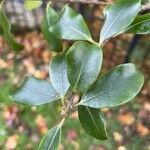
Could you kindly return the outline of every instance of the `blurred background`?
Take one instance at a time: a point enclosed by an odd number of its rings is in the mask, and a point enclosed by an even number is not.
[[[4,7],[5,12],[13,26],[12,32],[15,36],[16,40],[25,46],[24,50],[19,53],[16,53],[11,50],[1,36],[0,39],[0,150],[37,150],[40,140],[51,127],[57,123],[61,108],[56,103],[37,107],[31,107],[14,103],[10,100],[9,95],[21,85],[27,75],[32,75],[40,79],[44,79],[48,78],[48,66],[51,59],[51,52],[48,47],[48,45],[41,32],[40,27],[47,1],[45,0],[43,4],[40,8],[30,11],[25,10],[23,4],[23,0],[6,0]],[[105,141],[99,141],[94,139],[84,132],[78,120],[78,116],[77,112],[72,113],[63,128],[61,144],[59,150],[150,150],[150,72],[150,36],[123,34],[109,41],[104,47],[104,60],[101,74],[105,73],[110,69],[117,65],[127,62],[135,63],[144,74],[145,78],[145,83],[140,93],[133,101],[115,109],[104,109],[103,111],[106,117],[107,127],[109,134],[109,139]],[[95,40],[98,40],[101,27],[104,21],[103,10],[105,5],[101,5],[78,3],[72,3],[69,4],[76,9],[76,11],[82,14],[87,22]],[[54,8],[59,11],[64,6],[65,2],[61,2],[64,0],[56,0],[52,2]],[[65,42],[68,44],[73,44],[71,43]]]

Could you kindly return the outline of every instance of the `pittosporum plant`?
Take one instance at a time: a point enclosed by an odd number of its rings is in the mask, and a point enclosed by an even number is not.
[[[67,117],[72,110],[78,109],[78,113],[79,119],[85,131],[90,135],[99,140],[106,140],[108,137],[104,117],[101,110],[103,108],[112,108],[123,104],[133,99],[140,91],[144,81],[144,78],[141,72],[137,69],[135,65],[130,63],[126,64],[122,64],[114,68],[104,75],[99,74],[100,72],[103,60],[103,56],[102,45],[111,38],[124,32],[143,34],[149,33],[150,29],[149,22],[150,24],[150,14],[146,14],[137,16],[140,10],[141,4],[141,0],[117,0],[112,5],[105,7],[104,14],[106,18],[100,34],[100,39],[98,43],[92,39],[91,34],[82,16],[76,13],[73,9],[66,5],[59,14],[48,4],[42,24],[42,30],[45,38],[47,39],[50,49],[54,51],[55,53],[50,63],[49,68],[50,82],[39,80],[33,77],[28,77],[23,85],[12,97],[15,101],[31,105],[36,106],[60,100],[62,103],[62,111],[61,113],[62,119],[59,124],[52,128],[42,140],[39,146],[39,150],[57,150],[60,141],[61,131]],[[77,41],[69,48],[63,48],[62,39],[73,41]]]

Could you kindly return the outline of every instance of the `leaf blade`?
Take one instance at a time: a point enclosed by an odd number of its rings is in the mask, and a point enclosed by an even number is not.
[[[78,112],[80,123],[81,121],[82,126],[87,133],[95,138],[100,140],[104,140],[108,139],[108,137],[106,131],[106,125],[104,119],[100,110],[84,106],[79,106],[78,108]]]
[[[118,66],[113,69],[107,74],[98,79],[90,88],[85,94],[82,98],[79,104],[79,105],[83,105],[95,108],[99,108],[114,107],[121,105],[129,101],[138,94],[144,82],[144,78],[141,72],[139,72],[135,66],[136,65],[130,64],[124,64]]]
[[[101,43],[105,40],[113,36],[118,33],[119,33],[123,30],[129,25],[130,25],[133,20],[134,20],[140,9],[141,1],[142,0],[132,0],[127,2],[126,0],[117,0],[111,5],[107,7],[105,11],[106,19],[102,28],[100,35],[100,43]]]
[[[31,77],[28,77],[25,82],[21,88],[16,93],[11,96],[12,97],[14,101],[31,105],[35,105],[36,106],[51,102],[52,102],[59,99],[59,97],[56,91],[53,86],[49,83],[43,80],[39,80],[35,78]]]
[[[58,146],[60,142],[61,132],[62,126],[58,125],[49,130],[49,132],[47,134],[42,140],[38,148],[38,150],[57,150],[58,148]]]
[[[58,52],[62,51],[62,40],[56,37],[54,33],[49,30],[50,27],[54,25],[57,21],[59,17],[57,13],[50,5],[51,4],[48,4],[46,10],[45,16],[43,18],[41,26],[41,29],[45,39],[47,40],[48,44],[48,45],[51,51],[52,50]]]
[[[61,97],[63,98],[67,92],[70,86],[70,84],[68,80],[67,73],[67,67],[66,54],[64,53],[59,55],[58,55],[54,57],[53,58],[50,64],[49,71],[50,76],[51,80],[51,82],[60,96]]]
[[[137,16],[130,26],[129,27],[128,26],[126,30],[128,33],[141,34],[149,34],[150,32],[150,13],[148,13],[146,14]]]
[[[96,79],[100,71],[102,63],[102,50],[98,48],[98,47],[94,45],[84,41],[79,41],[81,42],[77,42],[74,44],[72,46],[69,50],[67,54],[68,72],[68,78],[72,88],[75,92],[84,92]]]
[[[68,40],[87,40],[91,39],[91,35],[89,30],[82,16],[78,14],[72,9],[67,5],[66,5],[62,11],[62,12],[58,21],[54,26],[50,28],[50,31],[54,32],[57,37],[62,38]]]

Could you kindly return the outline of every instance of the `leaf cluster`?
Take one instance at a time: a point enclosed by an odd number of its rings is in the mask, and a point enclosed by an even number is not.
[[[52,149],[54,150],[58,149],[61,134],[61,130],[66,118],[71,110],[77,108],[78,110],[79,119],[85,131],[90,135],[99,140],[105,140],[108,138],[104,116],[101,110],[103,108],[112,108],[123,104],[133,99],[140,91],[144,82],[143,74],[139,71],[135,65],[130,63],[117,66],[102,76],[100,72],[103,60],[103,55],[102,46],[108,39],[124,32],[128,32],[144,34],[149,32],[148,20],[149,14],[137,16],[139,12],[141,4],[141,0],[130,0],[127,4],[126,0],[118,0],[111,5],[106,7],[104,11],[106,18],[100,34],[100,38],[99,42],[94,41],[88,28],[82,16],[74,11],[74,10],[67,5],[58,14],[48,3],[41,27],[45,38],[48,42],[50,49],[56,53],[50,63],[49,68],[50,82],[36,79],[32,77],[28,78],[23,85],[12,97],[15,101],[36,106],[59,100],[62,102],[62,122],[51,129],[43,139],[39,147],[39,150],[48,150]],[[69,48],[63,47],[62,40],[68,40],[77,41]]]

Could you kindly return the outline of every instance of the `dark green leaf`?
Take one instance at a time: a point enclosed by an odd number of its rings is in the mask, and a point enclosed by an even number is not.
[[[43,138],[38,148],[38,150],[58,150],[58,146],[60,142],[61,133],[62,127],[63,126],[60,125],[56,126],[51,129],[50,130],[47,135]]]
[[[57,35],[57,37],[69,40],[91,40],[91,35],[89,30],[82,16],[78,14],[67,5],[66,5],[62,11],[60,15],[60,17],[58,21],[54,26],[50,28],[50,32],[51,31]]]
[[[67,73],[67,67],[66,54],[64,53],[60,55],[58,55],[54,57],[53,58],[50,65],[49,72],[51,80],[51,82],[62,99],[64,97],[70,85],[68,80]]]
[[[106,131],[106,126],[103,116],[102,112],[100,112],[100,110],[84,106],[79,106],[78,108],[78,112],[80,123],[81,121],[82,126],[87,133],[97,139],[102,140],[106,140],[108,137]]]
[[[25,1],[24,5],[26,9],[30,10],[35,9],[41,6],[42,4],[42,0],[25,0]]]
[[[132,24],[128,27],[127,27],[126,31],[130,33],[139,34],[149,34],[150,32],[150,13],[142,15],[140,15],[136,17]]]
[[[14,41],[13,37],[11,33],[10,34],[11,26],[8,19],[7,18],[2,8],[2,4],[0,4],[0,27],[1,29],[0,30],[3,30],[0,32],[2,32],[5,39],[9,45],[12,49],[18,51],[24,48],[23,46],[15,42],[15,39]]]
[[[144,78],[141,72],[139,72],[135,66],[136,65],[130,64],[122,64],[124,65],[120,65],[111,70],[110,72],[103,76],[98,79],[90,88],[85,94],[82,98],[79,104],[95,108],[115,107],[116,106],[120,105],[129,101],[135,97],[139,92],[144,82]]]
[[[58,15],[54,9],[52,8],[51,8],[50,4],[48,4],[46,10],[45,17],[44,15],[43,20],[41,26],[42,31],[44,36],[48,43],[50,50],[59,51],[63,50],[62,49],[62,41],[56,37],[54,33],[50,32],[49,28],[55,24],[58,19]]]
[[[87,42],[81,41],[79,42],[77,42],[74,44],[72,46],[69,50],[67,54],[68,70],[68,75],[69,81],[73,90],[79,92],[84,92],[96,79],[100,71],[102,62],[102,50],[96,46]]]
[[[18,91],[13,95],[12,96],[13,99],[18,102],[27,104],[32,105],[40,105],[54,101],[59,99],[59,97],[56,91],[53,86],[49,83],[43,80],[39,80],[35,78],[31,77],[29,77],[25,82],[22,87],[21,87],[19,91]]]
[[[141,4],[141,0],[131,0],[127,2],[127,0],[116,0],[111,6],[107,6],[105,11],[106,19],[101,31],[100,36],[100,43],[101,43],[105,40],[119,33],[123,30],[129,25],[130,25],[133,20],[134,20],[140,9]]]

